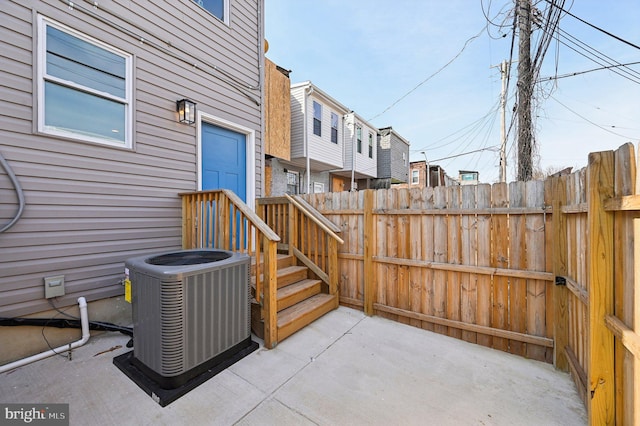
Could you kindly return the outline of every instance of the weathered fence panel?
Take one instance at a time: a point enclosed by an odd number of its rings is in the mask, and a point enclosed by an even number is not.
[[[556,328],[557,366],[562,369],[567,364],[588,410],[591,424],[638,424],[638,385],[637,358],[640,347],[624,343],[638,340],[638,305],[636,298],[638,282],[633,265],[637,264],[640,252],[633,254],[639,238],[632,222],[639,216],[640,205],[635,194],[636,169],[633,145],[627,144],[617,150],[590,154],[588,167],[565,178],[552,180],[561,192],[565,186],[565,194],[560,193],[554,204],[555,230],[562,237],[556,251],[562,260],[566,259],[566,272],[561,265],[557,265],[556,274],[566,279],[567,293],[556,292],[556,321],[563,327]],[[568,320],[565,324],[561,319],[565,297]],[[564,355],[560,350],[565,342]]]
[[[308,202],[343,228],[343,236],[350,241],[339,249],[341,303],[442,334],[543,361],[570,372],[589,413],[590,424],[640,425],[640,266],[640,189],[637,181],[635,149],[627,143],[617,150],[590,154],[588,167],[573,173],[537,181],[475,186],[366,191],[355,194],[306,195]]]
[[[544,186],[542,182],[523,183],[472,186],[370,191],[333,194],[333,204],[328,208],[325,194],[305,195],[309,203],[341,227],[345,243],[339,249],[341,303],[367,310],[367,288],[371,289],[370,303],[373,313],[440,333],[540,360],[551,361],[553,344],[551,339],[553,327],[546,323],[554,317],[547,313],[547,292],[554,275],[546,271],[546,259]],[[370,253],[365,253],[365,235],[369,249]],[[363,271],[368,261],[372,270]],[[372,283],[364,283],[365,274]]]

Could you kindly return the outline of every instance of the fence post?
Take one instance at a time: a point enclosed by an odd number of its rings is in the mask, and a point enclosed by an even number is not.
[[[587,396],[588,404],[589,423],[593,425],[605,425],[614,424],[615,418],[614,338],[613,334],[606,328],[605,317],[614,313],[613,293],[614,289],[613,277],[614,273],[613,248],[614,222],[612,213],[604,210],[604,202],[614,195],[614,156],[612,151],[590,153],[587,173],[588,231],[588,245],[587,249],[589,309],[588,360],[587,367],[590,395]]]
[[[337,241],[333,238],[326,236],[328,243],[328,266],[329,288],[329,294],[339,296],[338,281],[338,245]]]
[[[640,288],[634,281],[640,276],[640,272],[635,265],[640,259],[634,252],[638,249],[637,245],[640,240],[636,220],[638,213],[634,211],[616,211],[614,215],[615,225],[614,244],[616,252],[615,259],[615,291],[614,309],[616,317],[638,333],[640,329],[639,324],[634,325],[634,316],[635,292]],[[627,350],[620,339],[616,339],[615,346],[616,405],[616,424],[636,425],[640,423],[640,393],[640,360]],[[636,194],[636,163],[634,146],[630,143],[625,143],[615,153],[615,197],[622,197]]]
[[[191,211],[192,197],[187,195],[182,195],[182,248],[185,249],[192,248],[190,247],[191,241],[191,234],[194,227],[193,226]]]
[[[365,314],[369,316],[373,315],[373,307],[376,291],[376,269],[373,260],[374,251],[376,247],[376,229],[373,212],[374,206],[374,190],[365,190],[364,195],[364,219],[363,223],[364,229],[364,245],[363,249],[364,253],[364,310]]]
[[[562,210],[567,201],[567,177],[558,177],[552,179],[552,187],[553,199],[552,206],[553,210],[552,217],[552,235],[554,236],[555,242],[551,255],[553,256],[553,272],[556,277],[567,275],[567,239],[566,218]],[[554,328],[554,367],[563,371],[568,371],[568,364],[565,349],[568,343],[568,297],[569,295],[566,286],[560,285],[554,285],[553,294]]]
[[[264,276],[263,283],[263,299],[264,321],[264,344],[266,348],[271,349],[277,345],[277,259],[277,242],[271,241],[265,236],[263,239]]]

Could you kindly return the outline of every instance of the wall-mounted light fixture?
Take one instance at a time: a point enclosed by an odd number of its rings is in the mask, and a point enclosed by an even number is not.
[[[188,99],[184,99],[177,101],[177,109],[179,122],[187,124],[191,124],[195,123],[195,117],[196,103]]]

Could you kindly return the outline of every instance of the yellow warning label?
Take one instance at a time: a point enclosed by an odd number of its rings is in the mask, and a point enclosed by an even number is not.
[[[131,282],[129,278],[127,278],[124,280],[125,292],[125,301],[129,303],[131,303]]]

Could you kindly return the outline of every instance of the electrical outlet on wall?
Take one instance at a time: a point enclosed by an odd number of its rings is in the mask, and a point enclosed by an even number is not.
[[[64,275],[57,275],[59,276],[44,277],[45,293],[45,298],[49,299],[54,297],[63,296],[65,295],[64,280]]]

